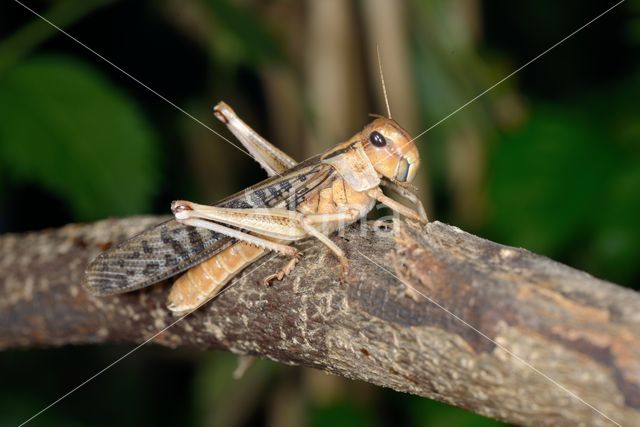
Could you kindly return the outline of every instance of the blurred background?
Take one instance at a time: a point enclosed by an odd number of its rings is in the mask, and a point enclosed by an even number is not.
[[[429,127],[609,7],[614,1],[399,0],[156,0],[20,0],[224,136],[231,136],[211,115],[213,105],[223,99],[256,130],[297,159],[303,159],[349,137],[370,120],[368,113],[385,114],[375,52],[379,46],[393,117],[414,136]],[[501,243],[523,247],[636,290],[640,284],[640,0],[628,0],[618,8],[418,139],[424,166],[416,184],[430,216]],[[0,3],[0,233],[21,232],[116,216],[168,213],[170,200],[181,198],[210,203],[265,177],[257,164],[214,134],[13,1]],[[32,425],[109,426],[113,425],[264,426],[487,426],[500,424],[442,404],[313,371],[260,361],[239,382],[231,379],[236,359],[223,353],[163,349],[147,346],[36,419]],[[131,347],[105,346],[11,351],[0,353],[0,425],[16,425],[124,353]]]

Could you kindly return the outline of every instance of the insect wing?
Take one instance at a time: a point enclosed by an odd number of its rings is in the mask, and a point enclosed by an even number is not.
[[[196,227],[186,226],[174,220],[169,220],[117,245],[113,248],[98,255],[90,264],[85,273],[85,285],[89,291],[97,295],[107,295],[128,292],[151,285],[181,272],[209,258],[232,244],[236,240],[219,233]],[[334,169],[327,165],[318,162],[317,158],[312,158],[287,171],[283,176],[274,176],[229,197],[215,205],[219,206],[239,209],[281,207],[293,209],[334,176]]]
[[[85,286],[93,293],[99,295],[108,295],[135,290],[163,280],[204,260],[231,244],[232,239],[218,233],[204,229],[186,226],[174,220],[169,220],[125,241],[113,248],[98,255],[85,271]]]

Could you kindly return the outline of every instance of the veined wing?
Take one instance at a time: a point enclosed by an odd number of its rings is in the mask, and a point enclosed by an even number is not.
[[[85,273],[85,285],[90,292],[99,295],[107,295],[127,292],[145,287],[177,274],[213,256],[236,241],[219,233],[200,228],[183,225],[174,220],[169,220],[143,232],[98,255],[89,265]],[[292,210],[309,196],[334,179],[336,173],[331,166],[317,162],[317,158],[312,158],[286,171],[282,176],[274,176],[220,201],[217,206],[242,209],[280,207]]]
[[[183,225],[174,220],[169,220],[145,231],[100,254],[90,263],[85,272],[85,287],[94,294],[99,295],[117,294],[142,288],[167,278],[204,260],[231,244],[232,240],[218,233],[203,229]]]

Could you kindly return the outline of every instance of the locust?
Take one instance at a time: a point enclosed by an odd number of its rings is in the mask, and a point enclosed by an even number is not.
[[[98,255],[88,266],[85,273],[85,287],[93,294],[103,296],[128,292],[143,288],[186,271],[173,284],[167,299],[167,308],[178,316],[194,310],[217,295],[226,284],[248,266],[271,251],[291,258],[282,269],[264,278],[262,282],[266,284],[280,280],[294,269],[301,255],[290,243],[311,237],[320,241],[336,256],[344,273],[348,268],[348,260],[343,250],[330,238],[330,234],[367,216],[377,202],[412,220],[424,223],[428,221],[424,208],[410,185],[420,164],[419,152],[409,134],[394,119],[377,116],[360,131],[347,140],[320,154],[299,163],[270,143],[242,121],[226,103],[220,102],[214,109],[214,116],[224,124],[269,175],[267,179],[228,197],[213,205],[205,205],[183,200],[174,201],[171,206],[174,218],[149,229]],[[381,187],[386,187],[414,205],[410,208],[384,194]]]

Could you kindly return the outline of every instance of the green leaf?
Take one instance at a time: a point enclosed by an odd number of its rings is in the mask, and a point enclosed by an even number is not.
[[[0,75],[0,165],[8,179],[37,184],[67,200],[78,220],[92,220],[108,215],[126,215],[146,212],[159,181],[157,141],[152,129],[132,100],[106,80],[99,72],[83,63],[63,57],[38,57],[22,63]]]
[[[490,166],[489,191],[493,213],[490,226],[504,243],[518,245],[551,256],[557,256],[594,223],[593,219],[597,216],[617,160],[615,151],[604,136],[585,118],[570,113],[565,109],[538,107],[527,124],[515,133],[508,135],[496,145]]]

